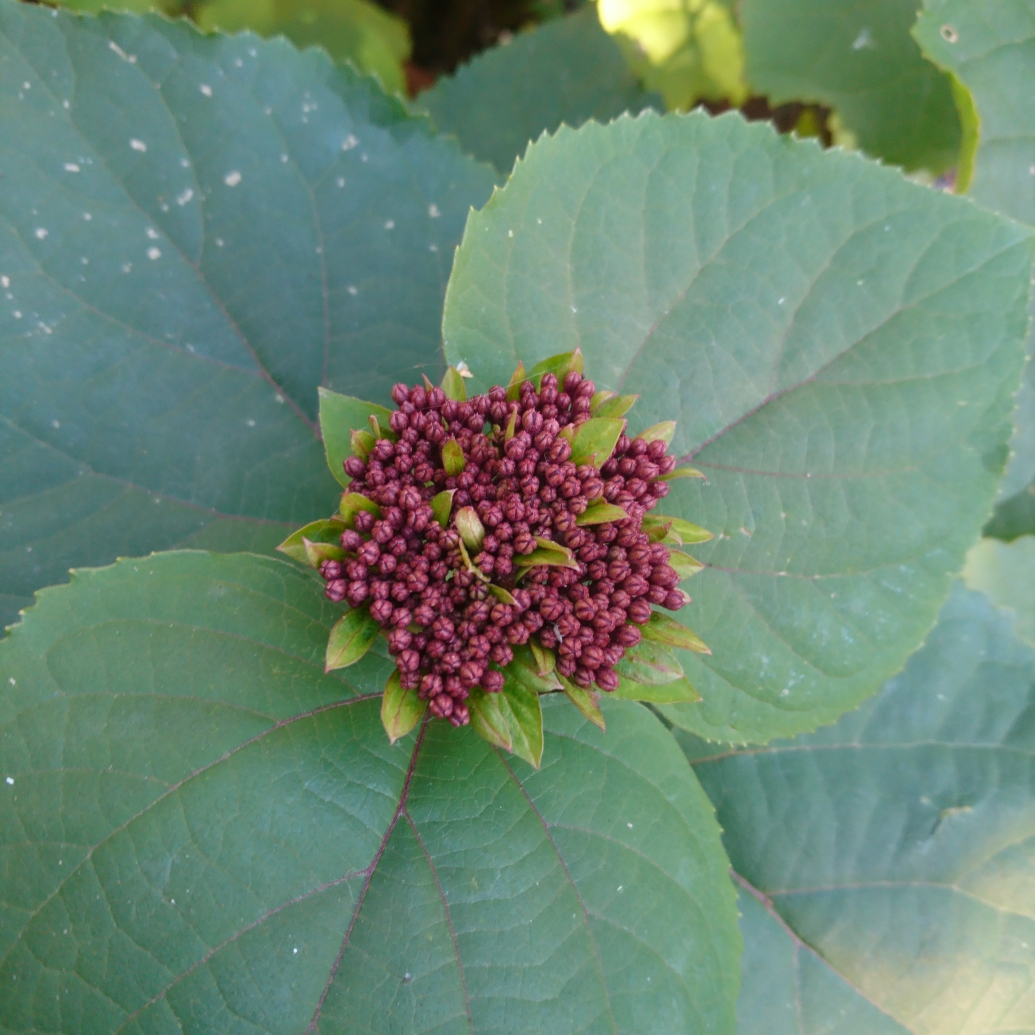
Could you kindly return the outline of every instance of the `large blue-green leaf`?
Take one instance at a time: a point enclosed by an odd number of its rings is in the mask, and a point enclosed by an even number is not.
[[[774,105],[788,101],[814,101],[833,107],[841,129],[870,154],[909,168],[925,167],[938,172],[954,164],[959,156],[961,129],[950,78],[926,60],[910,34],[919,4],[916,0],[743,0],[738,9],[743,23],[747,78],[755,89],[766,94]]]
[[[316,433],[317,385],[383,400],[393,380],[439,372],[440,303],[467,208],[488,196],[493,174],[436,137],[369,81],[332,65],[325,55],[250,36],[205,38],[185,22],[107,15],[96,19],[0,0],[0,551],[0,625],[12,619],[37,586],[63,580],[69,567],[184,542],[230,549],[272,547],[294,525],[330,512],[335,498]]]
[[[930,59],[954,74],[971,93],[979,118],[979,138],[969,193],[978,202],[1030,225],[1035,225],[1035,110],[1029,101],[1035,86],[1035,9],[1030,3],[1013,0],[926,0],[913,33]],[[1035,531],[1035,363],[1029,363],[1014,419],[1018,430],[1012,443],[1014,454],[1003,484],[1003,500],[987,532],[1004,540]],[[1035,339],[1029,340],[1029,353],[1035,355]]]
[[[716,806],[728,851],[741,886],[742,929],[746,940],[738,1029],[743,1035],[836,1032],[864,1035],[1026,1033],[1035,1030],[1035,892],[1032,866],[1035,832],[1035,651],[1013,638],[1009,622],[978,595],[957,586],[926,644],[876,698],[828,730],[754,750],[726,752],[681,734],[694,768]]]
[[[968,587],[986,594],[993,603],[1007,611],[1013,618],[1016,636],[1035,647],[1035,535],[1023,535],[1006,544],[994,538],[986,538],[979,541],[968,553],[962,576]]]
[[[711,530],[716,538],[692,551],[710,566],[686,585],[694,597],[684,619],[712,650],[711,656],[680,654],[685,673],[703,701],[664,707],[665,715],[703,735],[728,740],[761,740],[811,729],[856,705],[899,668],[929,629],[969,546],[987,517],[1006,458],[1010,411],[1021,372],[1032,247],[1030,231],[953,197],[909,183],[892,169],[786,138],[734,116],[645,116],[558,134],[533,146],[505,188],[469,221],[447,294],[443,332],[450,361],[466,360],[480,384],[506,383],[514,367],[580,346],[588,374],[606,388],[640,393],[630,417],[634,431],[668,418],[679,421],[672,447],[708,477],[678,480],[661,508]]]
[[[418,97],[417,106],[428,112],[440,130],[454,134],[468,153],[492,163],[503,173],[508,173],[529,142],[563,123],[575,127],[592,118],[605,122],[628,110],[638,112],[649,103],[616,43],[601,26],[593,4],[579,12],[518,35],[510,43],[486,51]]]
[[[540,771],[493,749],[471,730],[431,721],[391,746],[381,726],[379,697],[392,664],[374,651],[342,672],[323,673],[323,650],[338,609],[323,599],[318,580],[288,563],[253,556],[170,553],[75,574],[71,585],[48,589],[0,647],[0,1031],[130,1033],[349,1033],[522,1035],[732,1033],[739,945],[733,892],[712,809],[672,736],[640,705],[619,701],[606,708],[607,734],[585,721],[561,694],[544,700],[545,748]]]

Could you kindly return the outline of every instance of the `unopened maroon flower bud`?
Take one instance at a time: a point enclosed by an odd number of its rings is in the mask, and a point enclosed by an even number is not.
[[[366,510],[359,510],[355,515],[353,520],[355,525],[356,530],[362,533],[369,533],[372,529],[375,522],[374,515]]]
[[[358,606],[366,600],[369,594],[369,584],[363,580],[349,583],[346,598],[353,607]]]
[[[334,602],[340,602],[345,600],[348,586],[347,581],[340,579],[335,579],[328,582],[325,588],[325,596],[330,600]]]
[[[597,646],[589,645],[584,648],[581,655],[581,663],[585,668],[593,670],[600,668],[604,664],[603,650]]]
[[[398,627],[392,629],[388,637],[388,645],[389,653],[394,656],[410,646],[412,639],[412,635],[405,627]]]
[[[662,604],[667,596],[668,591],[666,587],[655,585],[651,585],[645,598],[652,604]]]
[[[416,650],[411,648],[402,651],[398,656],[396,662],[397,666],[401,672],[417,672],[420,666],[421,656]]]
[[[372,565],[376,564],[381,552],[379,544],[375,540],[371,539],[363,544],[357,552],[358,561],[365,565]]]
[[[361,535],[357,531],[349,529],[342,533],[340,540],[342,548],[351,552],[357,551],[364,541]]]
[[[490,658],[502,668],[509,664],[513,659],[513,652],[510,647],[505,643],[501,642],[494,645],[490,653]]]
[[[430,702],[429,708],[433,715],[439,718],[449,718],[453,710],[453,699],[448,693],[440,693],[433,698]]]
[[[471,688],[478,684],[485,669],[484,663],[476,661],[467,661],[461,664],[459,671],[459,676],[462,682],[466,687]]]
[[[549,448],[546,454],[547,458],[552,462],[557,463],[562,463],[570,457],[571,453],[571,444],[564,438],[557,438]]]
[[[536,549],[537,545],[535,538],[530,532],[520,532],[515,536],[512,544],[515,553],[522,555],[527,555],[531,553]]]
[[[441,616],[433,622],[431,628],[432,635],[437,639],[444,642],[448,642],[454,634],[454,622],[443,616]]]
[[[650,617],[651,611],[650,603],[641,597],[632,601],[627,610],[628,618],[632,621],[639,625],[646,624]]]
[[[678,590],[670,590],[667,594],[663,604],[666,609],[673,610],[678,610],[684,606],[689,601],[685,594]]]
[[[574,683],[578,686],[587,689],[592,685],[594,676],[593,672],[585,666],[580,664],[575,670],[571,678]]]
[[[370,615],[382,626],[386,625],[390,622],[393,611],[391,601],[384,599],[374,600],[370,607]]]
[[[366,465],[363,460],[356,456],[352,456],[345,460],[343,466],[345,473],[354,479],[362,479],[366,472]]]
[[[642,634],[639,628],[634,625],[624,624],[615,631],[613,638],[616,643],[625,648],[633,647],[640,642],[642,638]]]
[[[412,613],[407,607],[398,607],[393,610],[391,621],[392,625],[398,627],[407,627],[412,621]]]
[[[595,682],[600,688],[606,692],[612,692],[618,688],[620,679],[613,667],[601,667],[596,670],[595,674]]]
[[[425,699],[431,698],[442,692],[443,686],[443,681],[441,675],[434,673],[427,673],[421,678],[420,687],[420,696]]]
[[[341,578],[343,569],[341,563],[334,560],[326,560],[320,564],[319,570],[322,577],[326,580],[332,580]]]
[[[490,693],[495,693],[499,692],[503,689],[504,681],[504,676],[502,672],[490,669],[488,669],[482,674],[480,684],[485,692]]]

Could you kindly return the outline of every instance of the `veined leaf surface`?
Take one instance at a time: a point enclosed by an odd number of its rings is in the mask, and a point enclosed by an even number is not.
[[[381,693],[393,664],[374,649],[348,670],[322,672],[327,632],[341,610],[322,598],[317,580],[289,563],[255,556],[168,553],[75,575],[71,585],[48,589],[0,647],[0,883],[0,1029],[79,1032],[221,1031],[354,1033],[614,1033],[731,1032],[738,979],[735,900],[712,809],[670,733],[641,705],[605,702],[606,735],[582,717],[562,694],[543,698],[545,748],[540,771],[495,751],[472,731],[430,721],[391,746],[380,721]]]
[[[738,882],[746,941],[737,1031],[778,1035],[829,1030],[880,1035],[1030,1032],[1035,1026],[1035,897],[1032,892],[1031,852],[1035,831],[1035,737],[1030,717],[1035,707],[1035,650],[1013,637],[1009,622],[977,594],[956,586],[927,642],[879,695],[829,729],[759,749],[733,752],[683,736],[684,747],[715,804]]]
[[[704,698],[699,704],[665,707],[665,715],[703,735],[729,741],[762,741],[828,723],[875,691],[923,640],[991,506],[1006,458],[1013,398],[1021,374],[1032,247],[1030,231],[856,156],[827,152],[733,116],[645,116],[559,133],[534,145],[505,188],[469,220],[447,295],[443,330],[450,362],[464,360],[484,385],[505,382],[514,366],[578,347],[597,387],[639,393],[634,426],[677,420],[672,450],[706,474],[706,479],[678,479],[660,508],[716,534],[692,552],[709,566],[690,585],[694,600],[679,616],[712,648],[712,656],[680,654],[687,678]]]
[[[399,377],[438,376],[441,302],[453,251],[469,207],[487,198],[494,177],[364,79],[315,50],[300,54],[284,41],[203,36],[185,22],[109,15],[91,18],[0,0],[0,367],[0,626],[12,620],[38,586],[66,579],[68,568],[188,542],[223,549],[271,549],[296,526],[333,511],[334,484],[326,475],[316,431],[318,385],[382,402]]]

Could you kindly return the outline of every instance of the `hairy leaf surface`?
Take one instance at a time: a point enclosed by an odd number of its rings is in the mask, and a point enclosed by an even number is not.
[[[707,476],[675,480],[660,509],[707,528],[716,538],[691,549],[708,566],[687,585],[695,600],[679,616],[713,650],[711,657],[681,652],[680,662],[703,702],[665,708],[667,717],[709,737],[740,742],[793,734],[832,720],[877,689],[921,642],[989,511],[1006,456],[1010,414],[1022,364],[1031,251],[1030,231],[855,156],[824,152],[733,116],[646,116],[559,133],[534,145],[505,188],[470,219],[447,294],[443,333],[450,362],[465,360],[482,384],[505,383],[515,366],[580,346],[587,373],[602,387],[641,395],[629,418],[632,433],[663,420],[678,420],[672,448]]]
[[[1035,1028],[1035,899],[1031,882],[1035,816],[1035,652],[1012,635],[1010,623],[980,596],[957,585],[927,643],[877,697],[830,729],[758,750],[725,752],[684,735],[684,746],[716,808],[734,869],[744,890],[740,903],[748,950],[744,956],[739,1031],[766,1033],[840,1031],[878,1035],[1030,1032]],[[796,999],[805,1020],[787,1016]]]
[[[731,1031],[738,978],[735,899],[711,806],[673,739],[641,705],[608,702],[606,736],[558,695],[543,699],[545,747],[540,771],[495,751],[473,732],[430,721],[390,746],[380,718],[381,692],[393,664],[374,649],[350,669],[324,674],[323,650],[338,609],[323,599],[316,579],[284,561],[183,551],[76,573],[70,586],[48,589],[0,647],[0,1001],[0,1030],[86,1032],[231,1031],[352,1033],[652,1033]]]
[[[493,176],[411,118],[373,84],[312,50],[301,55],[284,41],[202,36],[185,22],[106,15],[96,19],[0,0],[0,438],[0,625],[11,620],[39,585],[64,580],[69,567],[188,542],[219,549],[270,549],[296,525],[331,511],[334,497],[316,434],[317,385],[385,402],[390,384],[402,376],[438,375],[441,301],[454,247],[469,206],[487,197]]]
[[[957,162],[961,140],[961,127],[949,77],[925,60],[910,33],[919,4],[914,0],[743,0],[739,10],[744,28],[747,79],[775,105],[790,101],[818,102],[833,108],[842,129],[869,154],[910,169],[925,167],[938,173]]]
[[[618,45],[601,26],[594,5],[587,5],[582,11],[517,35],[510,43],[483,52],[451,76],[441,77],[433,88],[417,97],[416,106],[429,114],[441,131],[454,134],[466,152],[491,163],[504,175],[510,172],[516,158],[523,154],[529,142],[563,124],[578,126],[590,118],[605,122],[627,111],[640,112],[652,99],[641,90]]]

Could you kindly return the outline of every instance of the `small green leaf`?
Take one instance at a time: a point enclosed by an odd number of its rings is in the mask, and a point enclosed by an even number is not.
[[[540,767],[544,745],[542,712],[538,693],[531,691],[512,678],[506,678],[503,690],[497,696],[501,698],[500,708],[509,729],[512,741],[512,752],[537,769]]]
[[[540,663],[532,649],[530,644],[513,646],[514,660],[506,667],[506,674],[514,678],[529,690],[539,693],[550,692],[561,689],[562,685],[555,670],[542,671]]]
[[[428,702],[420,698],[416,689],[409,690],[403,689],[398,670],[394,668],[385,687],[381,708],[381,721],[392,744],[412,731],[421,720],[427,708]]]
[[[442,446],[442,454],[443,466],[448,476],[453,477],[459,476],[465,468],[466,464],[462,449],[455,439],[451,438]]]
[[[642,526],[644,530],[649,532],[665,528],[665,535],[660,538],[668,537],[678,545],[703,543],[712,539],[714,535],[706,529],[677,517],[667,515],[649,514],[643,518]]]
[[[499,600],[503,603],[511,605],[518,604],[513,595],[504,587],[491,583],[488,587],[489,591]]]
[[[315,521],[294,532],[276,548],[280,552],[303,564],[309,563],[305,544],[306,540],[316,543],[335,543],[347,526],[341,521],[333,518]]]
[[[457,369],[453,366],[448,366],[442,380],[441,387],[447,398],[458,402],[462,402],[466,401],[466,389],[463,378]]]
[[[556,658],[553,651],[542,646],[536,637],[532,637],[529,641],[528,645],[535,659],[537,668],[537,673],[544,676],[549,673],[555,671],[556,665]]]
[[[618,395],[609,392],[609,397],[596,404],[591,406],[591,412],[594,417],[605,418],[616,418],[621,417],[631,409],[638,399],[639,395]]]
[[[598,500],[590,503],[586,510],[576,518],[577,526],[583,526],[628,520],[629,515],[623,508],[602,500]]]
[[[655,643],[703,654],[711,654],[711,650],[695,633],[667,615],[654,611],[645,625],[641,629],[644,639]]]
[[[684,676],[667,683],[650,685],[645,683],[640,683],[628,678],[620,678],[619,687],[609,695],[616,698],[660,704],[695,703],[701,700],[701,696]]]
[[[366,460],[374,446],[376,440],[370,431],[364,430],[351,431],[350,442],[351,450],[353,455],[363,460]]]
[[[596,411],[600,405],[606,401],[617,397],[617,393],[608,389],[600,389],[595,392],[591,399],[591,403],[590,410],[592,415],[597,415]]]
[[[598,469],[609,459],[619,438],[624,431],[627,422],[619,418],[592,418],[578,426],[575,432],[572,444],[571,462],[578,465],[591,464]]]
[[[635,437],[648,442],[662,441],[667,445],[671,444],[676,430],[676,421],[663,421],[649,427]]]
[[[480,550],[485,536],[485,528],[478,516],[477,512],[472,506],[466,506],[459,509],[456,516],[456,527],[463,544],[474,554]]]
[[[341,519],[349,528],[353,527],[355,515],[360,510],[368,511],[379,519],[381,513],[380,507],[367,497],[357,493],[347,493],[342,496],[339,508]]]
[[[319,423],[329,469],[339,483],[346,487],[351,480],[344,474],[343,463],[351,455],[356,454],[353,445],[353,432],[358,431],[362,432],[368,425],[371,417],[382,419],[387,427],[391,411],[380,405],[337,393],[321,387],[318,391],[319,401]]]
[[[524,364],[519,360],[518,365],[512,374],[508,384],[506,397],[509,402],[517,401],[520,397],[520,386],[527,378]]]
[[[661,476],[662,480],[667,481],[672,481],[681,478],[691,477],[692,478],[705,478],[704,474],[695,468],[688,466],[679,466],[668,474]]]
[[[375,440],[384,439],[394,442],[398,440],[398,436],[390,427],[386,419],[382,424],[378,415],[372,413],[368,418],[368,425]]]
[[[535,539],[539,547],[546,550],[561,554],[568,559],[574,559],[574,554],[570,549],[548,538],[536,535]]]
[[[574,352],[561,352],[554,356],[549,356],[537,363],[525,376],[525,381],[531,381],[537,388],[542,384],[543,374],[556,374],[558,384],[564,385],[564,380],[573,369],[582,374],[582,350],[576,348]]]
[[[465,568],[469,571],[484,583],[489,583],[489,577],[484,573],[473,563],[467,548],[462,538],[459,543],[459,549]]]
[[[636,646],[627,650],[624,657],[615,667],[620,677],[649,686],[657,686],[673,682],[684,677],[682,666],[668,648],[660,644],[644,640]]]
[[[682,580],[692,577],[704,568],[703,564],[695,558],[675,548],[669,548],[669,564],[677,573]]]
[[[509,442],[513,437],[516,431],[517,413],[517,409],[511,411],[505,432],[505,442]]]
[[[339,545],[326,542],[316,542],[304,537],[303,544],[307,563],[314,568],[318,568],[326,560],[342,560],[346,555],[345,550]]]
[[[325,660],[325,672],[347,667],[358,661],[365,655],[376,639],[381,628],[365,607],[351,609],[335,624],[331,630],[327,646]]]
[[[564,556],[556,551],[539,548],[526,555],[516,555],[513,559],[515,565],[521,568],[526,569],[537,566],[558,566],[577,570],[579,566],[575,560]]]
[[[599,695],[595,692],[583,689],[564,677],[559,676],[561,687],[566,695],[584,717],[599,727],[602,731],[606,731],[606,726],[599,703]]]
[[[466,702],[468,707],[471,727],[480,736],[489,743],[510,752],[513,748],[513,735],[501,707],[502,693],[489,694],[479,687],[475,687],[470,693]]]
[[[434,517],[441,527],[446,528],[448,524],[452,506],[453,496],[457,490],[444,490],[436,495],[431,502]]]

